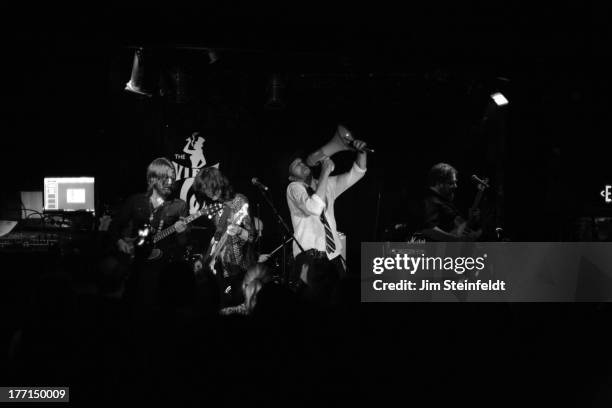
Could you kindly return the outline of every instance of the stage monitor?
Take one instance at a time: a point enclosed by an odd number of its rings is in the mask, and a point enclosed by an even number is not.
[[[49,212],[82,211],[95,212],[94,181],[94,177],[49,177],[44,179],[44,211]]]

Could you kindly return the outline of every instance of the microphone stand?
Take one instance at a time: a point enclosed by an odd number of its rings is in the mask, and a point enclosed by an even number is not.
[[[263,188],[257,187],[266,202],[268,203],[275,217],[283,232],[283,243],[277,248],[272,252],[272,254],[279,250],[282,246],[283,251],[282,268],[282,273],[284,281],[287,282],[289,281],[288,276],[286,269],[286,245],[294,240],[302,253],[304,249],[299,242],[294,236],[285,221],[276,208],[271,199]]]
[[[260,253],[261,251],[262,233],[263,227],[262,229],[258,231],[257,246],[257,252]],[[258,201],[257,206],[257,217],[259,221],[259,223],[262,223],[261,217],[260,204]]]
[[[378,188],[376,214],[374,229],[374,241],[378,240],[379,225],[380,217],[381,200],[382,190],[382,186],[379,184]]]

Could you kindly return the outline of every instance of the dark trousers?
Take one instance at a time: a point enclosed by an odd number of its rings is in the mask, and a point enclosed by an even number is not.
[[[311,265],[315,260],[323,260],[328,258],[325,252],[314,249],[311,249],[306,251],[302,252],[295,257],[294,266],[292,273],[291,281],[298,280],[303,266],[305,264]],[[338,256],[330,261],[333,266],[339,277],[343,278],[346,274],[346,270],[341,256]]]
[[[132,318],[139,322],[148,321],[153,318],[154,314],[159,307],[159,286],[162,269],[162,264],[153,262],[149,264],[143,261],[137,261],[133,266],[131,275],[129,277],[126,287],[126,297],[131,310]]]
[[[217,280],[220,293],[221,307],[235,306],[244,302],[244,295],[242,289],[242,285],[246,272],[236,265],[229,265],[229,264],[224,267],[217,270],[223,269],[223,273],[217,273]]]
[[[346,270],[341,255],[329,261],[325,252],[312,249],[303,252],[296,256],[291,280],[291,284],[295,290],[309,300],[315,301],[319,303],[327,303],[339,280],[346,275]],[[300,278],[304,265],[307,265],[306,279],[308,283],[304,283]]]

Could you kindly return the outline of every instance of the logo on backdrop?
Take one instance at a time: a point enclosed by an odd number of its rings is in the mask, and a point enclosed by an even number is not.
[[[219,167],[219,162],[211,166],[207,166],[207,161],[205,155],[204,145],[207,140],[198,132],[194,132],[191,136],[187,138],[183,150],[179,153],[175,153],[172,162],[175,168],[178,186],[180,190],[179,197],[187,203],[191,214],[199,210],[200,206],[197,202],[192,186],[195,178],[201,169],[207,167]]]
[[[600,194],[604,199],[606,203],[612,203],[612,185],[606,185],[604,189],[604,190],[601,191]]]

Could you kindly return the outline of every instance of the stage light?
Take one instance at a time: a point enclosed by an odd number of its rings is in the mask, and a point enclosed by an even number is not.
[[[148,97],[152,97],[153,91],[150,80],[153,74],[151,65],[148,61],[149,57],[145,55],[145,50],[142,48],[137,48],[134,54],[132,69],[130,80],[126,83],[125,90],[129,92]]]
[[[499,106],[504,106],[508,104],[509,102],[507,98],[501,93],[500,92],[496,92],[496,93],[491,94],[491,97],[495,103]]]

